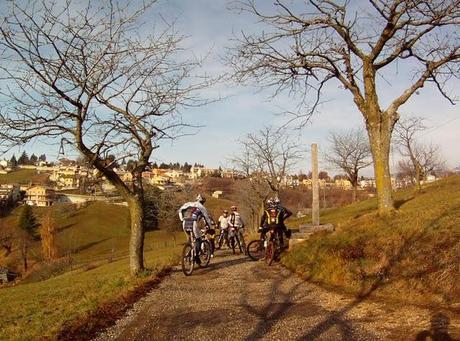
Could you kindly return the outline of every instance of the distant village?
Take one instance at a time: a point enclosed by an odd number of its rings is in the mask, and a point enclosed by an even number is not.
[[[21,201],[29,205],[46,207],[56,202],[69,202],[76,203],[94,200],[114,200],[116,193],[114,186],[99,174],[98,170],[88,167],[84,163],[62,157],[56,162],[47,162],[45,154],[38,157],[33,154],[29,159],[25,151],[17,161],[13,155],[12,160],[0,160],[0,176],[19,170],[33,170],[37,175],[41,175],[38,180],[24,180],[8,183],[4,181],[0,185],[0,201],[1,205],[14,204]],[[163,190],[178,190],[188,184],[192,185],[207,177],[212,177],[234,179],[241,179],[245,178],[241,173],[234,169],[216,168],[208,168],[200,164],[191,165],[187,163],[182,165],[178,163],[160,164],[153,163],[150,169],[142,173],[145,183]],[[333,188],[345,190],[352,190],[353,186],[345,176],[337,175],[331,178],[327,172],[322,171],[319,175],[319,185],[321,189]],[[280,182],[284,187],[297,187],[302,186],[311,189],[312,185],[311,174],[301,174],[299,175],[285,175]],[[129,162],[116,166],[114,170],[126,184],[132,182],[132,174],[129,170]],[[375,179],[360,177],[358,189],[372,191],[375,187]],[[392,182],[394,188],[402,188],[410,185],[410,179],[404,179],[393,177]],[[425,182],[432,182],[436,180],[435,175],[429,175]],[[220,195],[218,190],[216,196]]]

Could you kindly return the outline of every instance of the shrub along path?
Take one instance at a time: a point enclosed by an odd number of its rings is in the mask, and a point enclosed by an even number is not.
[[[460,337],[460,317],[451,311],[437,311],[411,306],[396,307],[363,299],[356,299],[329,292],[303,280],[277,265],[269,267],[262,262],[251,262],[246,257],[230,255],[225,249],[213,259],[208,269],[198,269],[191,277],[185,277],[179,268],[175,268],[170,276],[164,279],[159,288],[153,290],[145,298],[138,302],[130,312],[113,327],[98,336],[97,340],[148,340],[175,339],[216,340],[220,339],[245,340],[252,340],[260,338],[271,340],[310,340],[314,339],[341,340],[414,339],[418,336],[423,340],[437,333],[447,332],[454,339]]]

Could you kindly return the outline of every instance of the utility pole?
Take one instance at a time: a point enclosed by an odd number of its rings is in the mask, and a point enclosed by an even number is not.
[[[319,192],[318,169],[318,157],[317,144],[311,144],[312,166],[312,226],[319,226],[320,223],[319,218]]]

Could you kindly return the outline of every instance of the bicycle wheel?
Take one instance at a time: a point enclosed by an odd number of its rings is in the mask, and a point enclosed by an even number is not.
[[[207,267],[210,261],[211,257],[211,247],[209,241],[205,240],[203,240],[201,245],[200,258],[201,262],[200,267],[204,267],[203,268]]]
[[[247,249],[247,254],[251,259],[255,261],[259,260],[263,258],[265,254],[265,251],[263,245],[263,241],[257,240],[252,240],[248,245],[246,251]]]
[[[185,275],[188,276],[192,274],[194,269],[194,258],[193,260],[194,254],[193,249],[191,244],[187,243],[186,245],[185,243],[182,253],[182,261],[181,259],[182,270]]]
[[[268,266],[269,264],[269,267],[272,263],[275,257],[275,245],[274,241],[269,241],[269,242],[266,248],[265,255],[265,260]]]

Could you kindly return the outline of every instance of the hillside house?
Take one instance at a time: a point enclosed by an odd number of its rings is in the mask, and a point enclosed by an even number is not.
[[[150,184],[156,186],[162,186],[169,185],[173,184],[173,183],[172,179],[166,176],[154,176],[154,177],[150,179]]]
[[[26,190],[26,196],[25,200],[26,204],[34,206],[46,207],[52,205],[55,199],[55,190],[48,187],[42,186],[32,186]]]
[[[54,167],[51,175],[50,180],[56,183],[56,187],[63,189],[77,189],[81,186],[82,178],[89,176],[89,171],[85,168],[81,167],[77,165],[78,166],[64,166]]]
[[[20,198],[20,190],[19,186],[11,184],[3,184],[1,185],[0,186],[0,201],[6,201],[17,202]]]
[[[4,284],[9,282],[13,280],[17,277],[17,274],[8,270],[7,268],[0,267],[0,284]]]
[[[239,176],[237,171],[236,171],[232,169],[222,169],[222,170],[220,174],[222,178],[237,178]]]
[[[220,170],[212,168],[198,167],[192,166],[188,175],[190,179],[197,179],[202,178],[207,176],[211,176]]]
[[[306,188],[312,189],[312,185],[313,183],[312,179],[305,179],[301,181],[302,185],[308,187]],[[319,188],[324,189],[322,188],[326,188],[327,184],[325,179],[318,179],[319,184]]]
[[[168,170],[163,174],[166,176],[172,179],[178,179],[184,177],[185,177],[185,173],[183,171],[174,169],[172,170]]]
[[[217,190],[213,192],[212,195],[213,198],[219,198],[223,195],[223,191],[219,190]]]
[[[342,189],[345,190],[351,190],[353,187],[352,183],[347,179],[336,179],[334,182],[336,188]]]
[[[12,170],[11,168],[7,167],[0,166],[0,174],[7,174],[11,172]]]
[[[363,179],[359,181],[359,187],[363,189],[365,189],[376,188],[376,184],[375,179]]]

